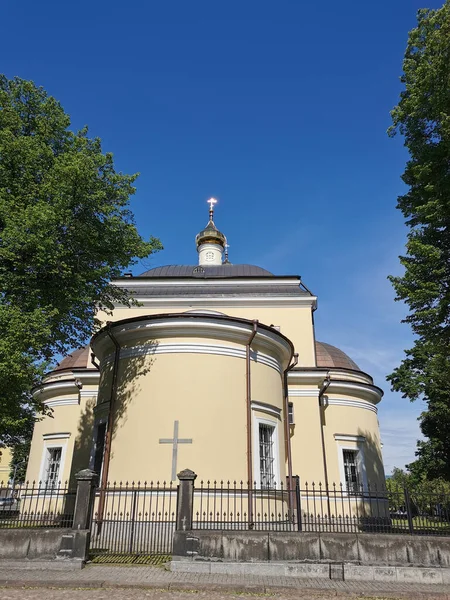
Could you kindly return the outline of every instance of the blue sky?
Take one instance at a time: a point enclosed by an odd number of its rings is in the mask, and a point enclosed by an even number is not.
[[[419,431],[416,421],[422,407],[390,392],[384,377],[400,362],[402,351],[412,343],[408,326],[399,324],[405,309],[393,301],[394,295],[386,276],[401,272],[397,256],[403,252],[406,233],[401,214],[395,209],[397,195],[403,191],[400,178],[407,156],[400,139],[389,139],[385,133],[401,88],[399,77],[408,31],[415,26],[415,13],[424,4],[415,0],[379,0],[375,3],[323,1],[319,2],[248,0],[103,1],[47,2],[4,0],[1,7],[2,33],[0,40],[1,69],[6,75],[32,79],[59,100],[72,118],[73,129],[88,124],[92,135],[102,137],[104,150],[113,151],[118,170],[141,173],[132,205],[141,234],[161,237],[166,250],[133,269],[137,273],[159,264],[196,263],[194,236],[207,220],[206,198],[219,197],[215,221],[229,239],[231,262],[255,263],[279,274],[300,274],[308,287],[320,298],[316,316],[317,338],[342,348],[387,391],[379,412],[387,471],[412,460]],[[441,3],[429,0],[427,6],[436,9]]]

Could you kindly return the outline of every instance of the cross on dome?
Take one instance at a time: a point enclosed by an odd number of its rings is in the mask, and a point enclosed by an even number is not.
[[[211,220],[213,220],[214,206],[217,202],[217,199],[216,199],[212,197],[206,202],[210,205],[209,214],[210,221]]]

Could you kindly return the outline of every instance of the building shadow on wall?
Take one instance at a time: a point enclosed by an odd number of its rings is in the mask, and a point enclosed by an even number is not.
[[[119,429],[126,423],[128,410],[132,402],[142,392],[142,379],[149,374],[156,359],[155,353],[159,343],[156,339],[142,343],[138,348],[138,353],[134,356],[120,360],[117,379],[117,387],[113,409],[114,415],[114,421],[112,435],[111,458],[114,454],[114,440]],[[101,368],[101,375],[99,384],[98,401],[93,398],[88,400],[80,417],[77,434],[74,445],[74,449],[70,474],[70,484],[75,484],[75,474],[81,470],[89,467],[94,448],[94,429],[96,418],[96,409],[100,408],[102,403],[110,402],[113,395],[112,382],[112,377],[114,366],[114,360]]]
[[[357,434],[365,438],[365,441],[363,446],[364,456],[364,463],[366,474],[367,483],[372,488],[376,488],[380,490],[385,488],[385,474],[380,446],[378,440],[373,436],[371,432],[359,428]]]
[[[87,399],[84,409],[79,419],[77,435],[75,439],[69,484],[72,485],[76,484],[75,475],[81,470],[89,467],[90,457],[93,441],[94,414],[94,410],[97,400],[93,397]]]
[[[122,363],[119,368],[117,384],[117,392],[114,407],[114,417],[112,434],[111,459],[114,455],[114,441],[120,428],[124,426],[127,420],[127,414],[129,409],[132,404],[140,395],[142,391],[142,384],[143,380],[150,372],[155,363],[156,359],[155,353],[159,344],[159,340],[149,340],[138,346],[139,354],[130,358]]]

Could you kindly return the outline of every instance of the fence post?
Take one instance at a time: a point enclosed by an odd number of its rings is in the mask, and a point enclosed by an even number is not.
[[[135,531],[136,509],[137,499],[137,490],[133,490],[133,502],[132,506],[131,523],[131,527],[129,545],[129,553],[131,554],[133,550],[134,539]]]
[[[294,477],[295,479],[295,489],[296,501],[297,521],[297,525],[298,531],[302,531],[301,505],[300,479],[300,478],[298,475]]]
[[[194,472],[188,469],[186,469],[177,474],[179,481],[177,503],[176,530],[181,531],[187,531],[192,529],[193,521],[194,486],[194,482],[197,476]]]
[[[407,516],[409,531],[410,534],[414,534],[414,527],[411,508],[411,502],[408,488],[405,485],[404,490],[404,496],[406,508]]]
[[[95,496],[95,492],[98,482],[98,474],[89,469],[84,469],[76,474],[75,477],[77,481],[77,489],[73,524],[72,528],[75,530],[86,530],[90,529]]]

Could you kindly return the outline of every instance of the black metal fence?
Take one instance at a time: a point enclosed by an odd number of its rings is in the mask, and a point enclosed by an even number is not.
[[[294,510],[297,504],[294,488],[291,492],[282,484],[277,488],[258,487],[256,483],[250,487],[242,482],[207,481],[201,482],[199,487],[195,487],[194,492],[193,529],[200,529],[266,530],[283,531],[290,531],[297,530],[297,515]]]
[[[76,489],[69,487],[68,483],[56,482],[50,486],[42,482],[27,482],[20,484],[12,485],[1,482],[0,487],[0,528],[46,527],[59,528],[68,528],[72,527],[76,495]]]
[[[92,554],[126,554],[141,555],[170,554],[172,550],[172,540],[176,522],[177,486],[173,487],[171,483],[148,482],[117,483],[109,484],[106,488],[98,488],[96,492],[91,531],[91,542],[90,546]]]
[[[450,495],[443,491],[411,491],[406,488],[380,489],[369,485],[348,491],[344,484],[326,486],[314,483],[301,485],[296,477],[291,489],[283,484],[273,487],[249,486],[243,482],[202,482],[194,491],[193,529],[211,529],[289,531],[347,533],[375,533],[429,535],[450,535]]]

